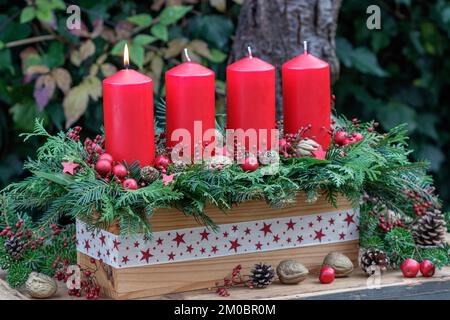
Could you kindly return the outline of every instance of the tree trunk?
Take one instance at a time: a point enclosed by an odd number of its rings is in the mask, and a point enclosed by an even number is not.
[[[282,118],[281,68],[282,64],[303,52],[303,41],[308,41],[308,51],[326,61],[330,64],[332,82],[337,80],[339,72],[339,62],[335,53],[335,38],[338,15],[342,0],[244,0],[239,18],[237,30],[230,57],[230,62],[234,62],[247,54],[247,46],[251,45],[254,55],[275,65],[277,69],[276,73],[277,77],[277,119]]]

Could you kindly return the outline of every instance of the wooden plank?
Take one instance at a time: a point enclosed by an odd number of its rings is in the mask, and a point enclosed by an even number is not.
[[[274,218],[278,218],[316,214],[338,210],[328,202],[323,195],[315,203],[308,203],[304,194],[299,192],[295,205],[285,208],[273,208],[263,201],[258,200],[248,201],[240,204],[225,212],[222,211],[216,207],[211,205],[206,207],[206,212],[211,219],[217,224],[223,224],[236,223]],[[164,231],[185,228],[193,228],[199,226],[198,222],[191,216],[186,216],[180,211],[173,209],[157,209],[150,220],[153,231]],[[339,210],[351,209],[351,205],[345,197],[339,196],[337,202]],[[119,234],[119,227],[116,223],[107,230],[115,234]]]
[[[109,277],[106,270],[102,268],[97,272],[99,284],[104,288],[103,293],[116,299],[129,299],[167,294],[169,293],[189,291],[214,286],[215,282],[219,281],[229,274],[236,265],[241,264],[244,268],[243,272],[248,274],[250,267],[259,262],[264,261],[275,266],[283,259],[296,259],[302,262],[306,267],[320,266],[325,255],[332,251],[339,251],[349,256],[352,260],[356,260],[358,255],[358,240],[354,241],[342,242],[333,244],[319,245],[289,249],[284,249],[261,253],[242,254],[224,257],[140,267],[117,269],[106,267],[111,269]],[[79,263],[83,265],[89,265],[90,256],[78,253]]]

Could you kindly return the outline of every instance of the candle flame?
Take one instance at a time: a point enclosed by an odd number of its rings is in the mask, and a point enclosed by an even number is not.
[[[129,53],[127,44],[125,44],[124,51],[123,59],[124,63],[124,65],[127,69],[130,63],[129,62]]]

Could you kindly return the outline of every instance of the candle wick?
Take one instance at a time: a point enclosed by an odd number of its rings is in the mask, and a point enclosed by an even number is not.
[[[303,42],[304,46],[304,53],[307,54],[308,52],[308,42],[306,41]]]
[[[248,46],[247,50],[248,48],[248,56],[250,59],[253,58],[251,46]]]
[[[191,62],[191,59],[189,55],[188,50],[187,48],[184,48],[184,53],[185,57],[188,62]]]

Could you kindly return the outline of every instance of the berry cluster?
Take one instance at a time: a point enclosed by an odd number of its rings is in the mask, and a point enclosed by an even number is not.
[[[279,145],[279,151],[282,156],[286,158],[296,157],[296,150],[295,146],[302,140],[304,139],[305,133],[312,129],[312,125],[309,125],[305,127],[301,127],[297,133],[295,134],[290,133],[286,133],[283,138],[278,141]]]
[[[421,216],[425,215],[429,208],[430,209],[433,205],[434,204],[430,201],[425,199],[424,196],[417,191],[416,190],[412,190],[404,189],[405,196],[409,198],[412,202],[413,203],[412,207],[414,212],[417,216]]]
[[[54,277],[56,280],[65,282],[68,287],[68,292],[69,296],[81,297],[84,296],[88,299],[99,299],[100,287],[97,282],[95,275],[98,269],[95,259],[91,258],[90,262],[95,265],[95,268],[83,268],[78,264],[74,266],[69,266],[69,262],[67,259],[63,260],[59,257],[54,261],[53,267],[56,271]]]
[[[80,136],[79,134],[83,127],[77,126],[75,127],[69,131],[67,135],[69,139],[70,139],[76,142],[79,142],[80,138]]]
[[[386,221],[385,217],[382,215],[380,215],[379,220],[379,227],[386,233],[392,230],[393,228],[398,227],[404,228],[405,226],[403,222],[399,219],[394,221]]]
[[[240,286],[245,286],[252,289],[253,285],[247,276],[242,275],[242,266],[240,264],[233,268],[233,269],[230,277],[226,277],[223,279],[223,283],[216,282],[216,292],[219,296],[226,297],[230,296],[229,289],[233,287]]]
[[[89,164],[93,164],[95,160],[98,156],[99,155],[104,153],[103,146],[104,148],[104,141],[101,135],[97,135],[94,139],[94,140],[89,139],[91,138],[86,138],[84,142],[84,147],[87,153],[87,155],[86,162]]]

